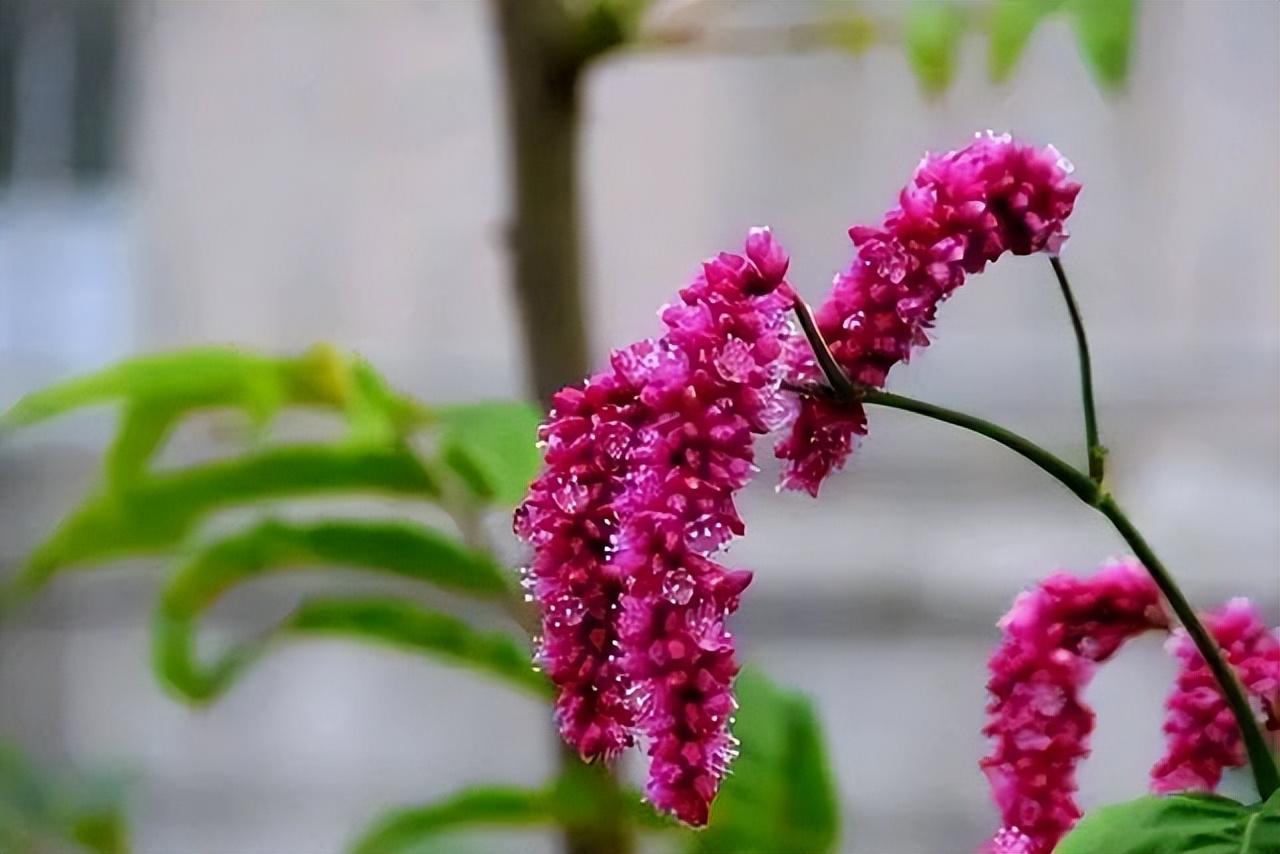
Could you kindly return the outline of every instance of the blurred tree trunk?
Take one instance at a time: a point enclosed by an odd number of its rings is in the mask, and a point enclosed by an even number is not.
[[[508,231],[513,255],[512,282],[520,313],[528,375],[534,392],[545,405],[561,386],[582,379],[587,371],[587,345],[581,280],[577,174],[579,81],[587,59],[578,43],[575,22],[557,0],[494,0],[503,55],[513,209]]]
[[[513,207],[508,229],[512,253],[512,284],[519,309],[528,380],[535,395],[546,406],[557,389],[582,379],[590,371],[581,277],[578,184],[579,82],[590,59],[612,46],[587,38],[559,0],[492,0],[502,50]],[[597,824],[565,829],[565,854],[629,854],[633,847],[632,833],[623,816],[620,787],[608,769],[597,764],[598,791],[608,814]],[[578,756],[556,739],[561,765],[580,762]]]

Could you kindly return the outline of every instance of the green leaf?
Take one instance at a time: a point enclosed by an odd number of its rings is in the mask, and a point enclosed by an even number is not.
[[[1067,0],[1067,5],[1076,33],[1080,51],[1099,83],[1105,87],[1116,88],[1123,84],[1127,76],[1136,15],[1136,0]]]
[[[378,449],[359,446],[294,445],[275,448],[237,458],[155,474],[118,489],[89,497],[32,555],[15,582],[21,592],[33,590],[64,568],[128,556],[163,553],[179,544],[205,515],[219,509],[273,499],[323,495],[344,492],[378,493],[433,498],[440,494],[436,479],[407,448]]]
[[[317,406],[337,409],[345,413],[351,441],[385,444],[429,418],[422,406],[393,392],[365,361],[341,354],[327,345],[316,345],[297,358],[266,357],[230,348],[199,348],[133,358],[92,374],[66,381],[25,396],[0,418],[0,430],[28,426],[82,407],[120,401],[124,408],[119,436],[108,459],[108,475],[113,480],[136,474],[159,448],[180,418],[197,410],[219,407],[242,408],[260,425],[269,421],[283,405]]]
[[[123,808],[124,788],[118,776],[51,774],[37,768],[12,748],[0,744],[0,852],[34,852],[47,850],[45,843],[58,839],[74,842],[93,854],[127,854],[129,848]]]
[[[546,790],[533,790],[515,787],[488,786],[468,789],[431,805],[393,812],[377,822],[351,849],[352,854],[407,854],[411,852],[446,851],[443,847],[432,848],[431,843],[440,835],[460,829],[479,827],[523,827],[552,825],[556,820],[550,793]]]
[[[244,532],[206,545],[169,578],[161,595],[156,622],[154,661],[161,680],[189,699],[205,701],[222,692],[240,669],[260,653],[263,638],[256,644],[232,649],[211,667],[202,667],[195,659],[195,637],[199,615],[235,585],[270,573],[306,568],[355,568],[423,581],[445,589],[490,599],[502,596],[508,588],[504,573],[487,555],[468,550],[445,535],[413,523],[334,520],[311,523],[290,523],[268,520]],[[518,660],[522,674],[530,669],[527,656],[521,654],[509,660]],[[298,622],[306,607],[281,627],[299,629]],[[311,618],[319,622],[314,606]]]
[[[1183,794],[1168,796],[1147,796],[1135,800],[1090,811],[1056,848],[1054,854],[1238,854],[1273,854],[1280,851],[1280,795],[1278,791],[1266,803],[1245,806],[1229,799],[1207,794]]]
[[[225,692],[250,664],[266,652],[271,643],[300,635],[339,635],[412,652],[422,653],[504,679],[507,683],[541,697],[550,697],[550,684],[531,668],[529,651],[510,634],[478,632],[460,619],[395,598],[321,598],[306,600],[278,626],[248,642],[231,647],[209,665],[200,665],[195,656],[194,619],[163,603],[157,610],[153,627],[153,664],[160,678],[181,697],[192,702],[206,703]]]
[[[0,427],[28,426],[82,407],[129,399],[187,400],[192,405],[217,405],[240,406],[267,416],[277,405],[273,390],[286,384],[292,361],[263,357],[227,348],[199,348],[171,353],[143,356],[121,362],[99,372],[72,379],[26,395],[0,418]],[[312,395],[322,394],[327,389],[299,386],[295,391]]]
[[[834,851],[838,837],[838,805],[819,724],[810,703],[802,696],[778,688],[763,675],[748,669],[737,679],[736,692],[740,707],[733,733],[741,741],[741,752],[713,805],[708,829],[694,837],[690,851],[694,854],[772,854],[785,851],[812,854]]]
[[[926,94],[936,96],[945,91],[953,79],[956,63],[958,42],[963,30],[963,19],[956,8],[943,0],[913,0],[908,12],[905,33],[908,58]]]
[[[490,786],[468,789],[434,804],[393,810],[377,820],[351,848],[352,854],[424,854],[456,850],[440,837],[463,830],[502,827],[590,827],[610,824],[628,818],[646,830],[687,832],[673,822],[655,814],[652,809],[642,803],[638,793],[602,783],[601,775],[607,772],[599,765],[570,764],[553,783],[541,789]]]
[[[1060,0],[995,0],[988,21],[990,36],[988,63],[990,77],[995,82],[1007,81],[1021,56],[1024,52],[1037,24],[1059,4]]]
[[[541,455],[536,444],[537,428],[541,418],[540,411],[525,402],[490,402],[486,403],[443,407],[437,413],[441,429],[440,452],[445,463],[460,476],[478,498],[512,506],[521,499],[541,464]]]
[[[206,545],[169,579],[161,599],[167,606],[190,615],[206,607],[236,584],[273,572],[330,565],[373,570],[429,583],[442,588],[484,598],[500,598],[508,588],[504,571],[486,554],[470,550],[444,534],[415,523],[398,521],[330,520],[299,524],[269,519],[244,532]]]

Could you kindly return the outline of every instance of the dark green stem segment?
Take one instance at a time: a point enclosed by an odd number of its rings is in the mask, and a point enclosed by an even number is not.
[[[839,398],[852,399],[859,391],[846,375],[834,357],[816,324],[810,308],[804,300],[797,297],[792,307],[822,371],[831,388]]]
[[[1212,671],[1239,725],[1259,794],[1265,800],[1280,788],[1280,774],[1242,686],[1217,643],[1212,637],[1171,575],[1149,545],[1116,502],[1094,479],[1032,442],[999,426],[973,416],[891,393],[873,389],[858,389],[855,399],[861,402],[908,411],[972,431],[995,441],[1029,460],[1056,479],[1087,504],[1095,508],[1110,521],[1151,576]]]
[[[1094,398],[1090,351],[1083,321],[1059,256],[1051,255],[1050,261],[1069,313],[1077,345],[1079,369],[1086,437],[1089,476],[1095,483],[1102,484],[1105,473],[1106,448],[1100,444]]]

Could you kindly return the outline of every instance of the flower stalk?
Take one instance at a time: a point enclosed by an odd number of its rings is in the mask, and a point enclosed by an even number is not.
[[[835,362],[802,300],[796,299],[795,311],[822,369],[827,373],[826,355],[840,379],[827,386],[805,386],[801,392],[849,404],[872,404],[911,412],[985,436],[1029,460],[1107,518],[1151,576],[1209,666],[1239,726],[1260,796],[1265,800],[1280,788],[1280,773],[1239,679],[1175,580],[1115,500],[1090,473],[1083,472],[1032,441],[985,419],[897,394],[852,383]],[[1088,376],[1087,347],[1081,325],[1076,338],[1081,345],[1082,376]],[[1089,418],[1093,425],[1091,439],[1096,442],[1096,420]],[[1085,392],[1092,413],[1092,390]],[[1078,323],[1078,311],[1071,312]],[[843,389],[853,389],[852,395]]]
[[[1100,443],[1094,399],[1090,352],[1083,321],[1059,255],[1050,255],[1050,261],[1070,316],[1077,347],[1082,400],[1086,437],[1086,442],[1089,477],[1100,486],[1104,479],[1107,449]]]

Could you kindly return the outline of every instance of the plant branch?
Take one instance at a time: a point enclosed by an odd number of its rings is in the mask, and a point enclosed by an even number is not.
[[[1094,399],[1090,351],[1082,318],[1060,259],[1057,255],[1050,255],[1050,262],[1058,282],[1071,319],[1077,346],[1081,389],[1086,435],[1088,467],[1090,477],[1095,483],[1102,484],[1105,474],[1106,448],[1100,444]]]
[[[1264,801],[1280,788],[1280,773],[1242,686],[1216,641],[1210,635],[1172,576],[1114,499],[1102,487],[1100,469],[1095,477],[1093,447],[1098,447],[1087,345],[1080,317],[1058,259],[1051,259],[1070,309],[1079,345],[1090,448],[1090,472],[1086,474],[1030,440],[985,419],[882,390],[852,383],[839,365],[817,327],[809,307],[797,297],[793,309],[829,384],[784,384],[791,390],[850,404],[873,404],[907,411],[974,432],[995,441],[1038,466],[1084,502],[1106,516],[1148,572],[1211,669],[1241,731],[1257,787]]]
[[[797,296],[793,305],[793,309],[818,363],[831,388],[839,398],[851,399],[859,392],[838,364],[817,327],[810,308],[804,300]]]
[[[1092,478],[1031,441],[983,419],[895,394],[873,389],[859,389],[854,400],[912,412],[975,432],[1001,444],[1034,463],[1107,518],[1151,576],[1212,671],[1240,729],[1258,790],[1264,800],[1280,788],[1280,774],[1243,688],[1220,648],[1199,618],[1171,574],[1113,498]]]

